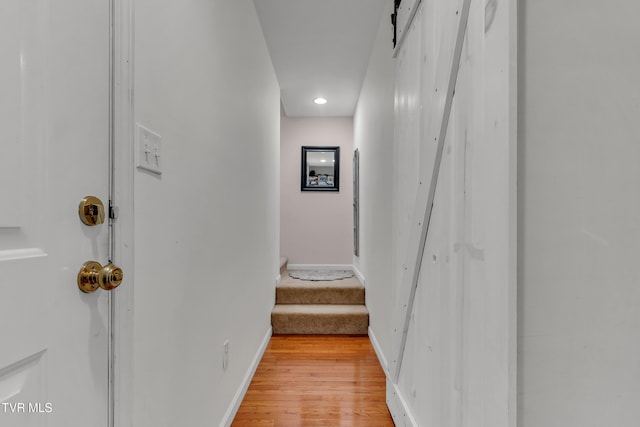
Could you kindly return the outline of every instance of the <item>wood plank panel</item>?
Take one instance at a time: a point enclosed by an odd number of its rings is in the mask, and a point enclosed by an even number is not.
[[[357,426],[377,427],[394,426],[385,401],[385,376],[368,337],[322,336],[273,336],[270,342],[232,425],[236,427],[249,426]]]
[[[429,226],[438,180],[443,150],[446,138],[461,54],[471,0],[458,0],[454,2],[444,2],[438,12],[444,22],[438,57],[435,67],[435,81],[428,100],[423,100],[428,104],[422,107],[427,112],[420,124],[426,123],[420,143],[421,148],[434,145],[429,141],[436,143],[433,168],[421,168],[413,212],[411,228],[407,242],[407,250],[402,269],[402,280],[397,290],[394,313],[393,348],[394,357],[390,363],[394,382],[398,382],[403,359],[409,325],[412,313]],[[422,50],[410,53],[422,56]],[[396,110],[396,121],[399,114]]]

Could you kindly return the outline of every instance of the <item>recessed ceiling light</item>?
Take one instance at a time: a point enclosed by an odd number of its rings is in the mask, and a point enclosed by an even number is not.
[[[324,163],[328,160],[325,159],[321,159],[320,162]]]
[[[323,105],[327,103],[327,100],[325,98],[319,97],[313,100],[314,103],[319,105]]]

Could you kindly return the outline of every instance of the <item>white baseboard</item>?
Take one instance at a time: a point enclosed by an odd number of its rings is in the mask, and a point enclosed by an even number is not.
[[[246,373],[242,383],[236,393],[220,424],[220,427],[229,427],[231,424],[237,412],[248,389],[254,375],[266,349],[272,334],[272,328],[270,326],[265,335],[262,342],[251,363]]]
[[[316,270],[314,269],[321,270],[353,270],[353,264],[288,264],[288,269],[291,270]]]
[[[368,335],[375,351],[379,361],[384,371],[386,376],[389,377],[388,368],[388,364],[385,356],[373,331],[369,325],[368,330]]]
[[[393,384],[389,376],[387,378],[387,389],[386,398],[388,407],[396,427],[419,427],[400,389],[397,384]]]
[[[356,265],[352,265],[352,269],[357,278],[358,278],[363,285],[365,285],[365,279],[363,275]]]
[[[386,399],[388,408],[397,427],[419,427],[402,393],[397,384],[393,384],[391,380],[391,376],[388,370],[388,364],[386,358],[372,329],[368,327],[368,334],[379,361],[385,373],[387,381]]]

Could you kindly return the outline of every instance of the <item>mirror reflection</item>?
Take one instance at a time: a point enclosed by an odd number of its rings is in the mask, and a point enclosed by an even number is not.
[[[301,180],[301,191],[339,191],[339,147],[312,147],[302,146],[302,160],[301,169],[302,173]]]

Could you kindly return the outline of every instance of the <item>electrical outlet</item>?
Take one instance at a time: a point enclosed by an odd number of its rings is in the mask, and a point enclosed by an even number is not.
[[[223,370],[227,370],[229,363],[229,340],[226,340],[223,345]]]

